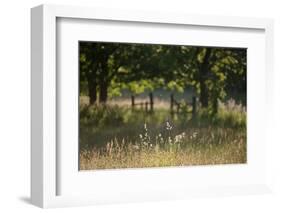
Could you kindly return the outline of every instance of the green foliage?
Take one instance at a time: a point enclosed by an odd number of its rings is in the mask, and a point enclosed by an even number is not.
[[[246,113],[245,109],[240,105],[236,105],[233,101],[234,100],[230,100],[227,104],[219,103],[220,106],[217,113],[215,114],[212,113],[212,109],[201,109],[199,112],[197,121],[196,121],[198,126],[211,126],[209,125],[216,126],[225,127],[229,128],[246,129],[247,120]]]
[[[173,135],[177,135],[189,128],[205,128],[210,126],[224,128],[231,128],[241,130],[246,129],[246,112],[238,105],[232,104],[220,104],[219,110],[217,114],[213,115],[206,109],[200,109],[196,120],[192,120],[189,112],[192,110],[187,106],[182,108],[180,113],[172,116],[170,113],[169,109],[158,109],[153,112],[155,113],[147,113],[141,109],[136,109],[132,110],[126,107],[120,107],[116,105],[112,106],[96,105],[88,107],[81,107],[80,112],[80,141],[81,147],[102,146],[110,140],[116,138],[119,140],[125,139],[129,141],[134,141],[138,137],[140,130],[145,122],[150,130],[149,134],[154,136],[160,133],[165,137],[166,131],[166,122],[168,121],[174,127],[173,131]]]
[[[167,88],[173,91],[176,91],[182,93],[184,92],[184,85],[181,85],[175,81],[170,81],[169,83],[168,81]]]
[[[187,86],[192,86],[196,89],[198,93],[207,96],[202,98],[208,99],[213,112],[217,112],[217,100],[223,100],[229,94],[242,94],[246,95],[246,49],[224,48],[214,48],[183,46],[161,45],[135,44],[108,43],[80,42],[80,94],[86,94],[85,89],[95,88],[94,93],[108,94],[108,97],[114,97],[121,96],[121,89],[128,89],[135,94],[139,94],[145,91],[152,91],[157,88],[164,88],[180,92],[183,92]],[[103,102],[107,101],[105,96]]]
[[[98,128],[106,126],[113,126],[122,124],[124,119],[123,115],[125,111],[123,108],[119,107],[110,107],[103,105],[93,105],[95,106],[85,107],[80,110],[80,123],[84,124],[87,123],[87,125],[94,127],[98,127]]]
[[[139,94],[145,92],[145,90],[147,90],[152,91],[154,88],[154,82],[153,82],[149,80],[141,80],[137,81],[132,81],[127,84],[128,89],[134,94]]]
[[[193,165],[211,163],[229,163],[246,161],[246,111],[244,107],[235,103],[221,104],[230,98],[242,100],[243,105],[246,106],[246,73],[247,53],[246,49],[232,48],[200,47],[173,45],[160,45],[93,42],[79,42],[79,67],[80,95],[85,95],[89,97],[89,104],[81,104],[80,113],[79,142],[81,151],[82,167],[89,168],[108,168],[186,165]],[[186,99],[181,101],[179,112],[171,115],[170,104],[162,108],[154,104],[154,112],[146,112],[138,106],[133,110],[126,105],[112,103],[114,98],[132,94],[140,96],[144,93],[153,92],[159,88],[174,93],[184,93],[188,90],[196,91],[201,104],[197,106],[198,116],[191,120],[191,106],[186,103]],[[163,95],[160,99],[168,99],[170,95]]]

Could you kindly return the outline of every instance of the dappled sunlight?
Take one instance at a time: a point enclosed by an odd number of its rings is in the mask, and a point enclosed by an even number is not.
[[[80,169],[85,170],[99,169],[132,168],[203,165],[247,163],[247,158],[247,54],[247,49],[243,48],[213,47],[178,45],[144,44],[79,41],[79,155]]]

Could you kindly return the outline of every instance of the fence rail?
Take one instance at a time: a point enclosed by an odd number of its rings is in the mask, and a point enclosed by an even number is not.
[[[153,95],[152,93],[149,93],[149,103],[148,101],[142,102],[136,102],[135,100],[135,96],[132,95],[131,98],[131,103],[132,109],[135,109],[136,106],[140,106],[142,109],[144,105],[145,107],[145,111],[148,112],[153,112],[154,108],[154,104]]]
[[[192,98],[192,101],[190,102],[184,102],[186,103],[179,102],[176,100],[173,94],[171,94],[170,99],[170,108],[171,114],[178,113],[180,112],[180,110],[189,105],[190,105],[192,109],[191,111],[193,120],[194,119],[196,118],[197,110],[197,99],[194,95]]]
[[[179,113],[184,108],[189,105],[192,109],[190,113],[192,113],[192,117],[193,119],[196,118],[197,110],[197,99],[194,95],[192,98],[192,101],[183,103],[176,100],[173,93],[170,96],[170,110],[172,115],[176,114],[174,113]],[[153,93],[149,93],[148,101],[142,101],[138,102],[137,103],[136,98],[133,94],[131,97],[131,105],[132,109],[135,109],[138,105],[142,109],[144,108],[146,112],[153,112],[154,110],[154,98]]]

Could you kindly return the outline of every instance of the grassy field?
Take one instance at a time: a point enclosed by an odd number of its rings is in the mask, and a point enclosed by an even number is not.
[[[171,115],[166,103],[161,102],[160,107],[156,107],[153,113],[148,113],[140,109],[132,110],[124,100],[119,106],[117,102],[112,101],[108,106],[97,105],[90,107],[84,105],[80,107],[80,170],[86,170],[99,169],[132,168],[199,165],[214,164],[223,164],[246,163],[247,159],[246,140],[246,111],[242,106],[236,105],[233,101],[226,104],[220,104],[218,115],[211,116],[205,111],[200,110],[196,119],[191,119],[191,115],[188,113],[189,109],[183,110],[178,114]]]

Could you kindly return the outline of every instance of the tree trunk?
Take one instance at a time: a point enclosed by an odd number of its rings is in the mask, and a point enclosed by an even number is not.
[[[93,63],[91,66],[92,70],[92,72],[88,73],[87,77],[88,87],[89,101],[90,105],[92,105],[96,103],[97,101],[97,77],[96,79],[97,75],[97,68],[96,64]]]
[[[201,106],[205,108],[208,107],[208,102],[209,96],[207,87],[206,82],[207,79],[209,66],[208,66],[211,53],[211,49],[207,47],[203,61],[200,68],[200,75],[199,79],[200,85],[200,100]]]
[[[202,107],[204,108],[208,107],[208,99],[209,97],[207,89],[205,82],[205,81],[204,77],[200,77],[200,102]]]
[[[105,104],[107,102],[108,94],[108,83],[109,85],[108,78],[108,71],[107,62],[107,58],[104,58],[104,59],[100,65],[101,71],[99,77],[99,90],[100,88],[99,97],[99,103],[101,103]]]
[[[99,101],[100,103],[104,103],[105,104],[107,100],[108,96],[108,83],[105,81],[101,81],[100,84],[100,94]]]
[[[89,94],[90,104],[91,105],[95,104],[97,100],[97,85],[95,79],[88,79],[88,90]]]

